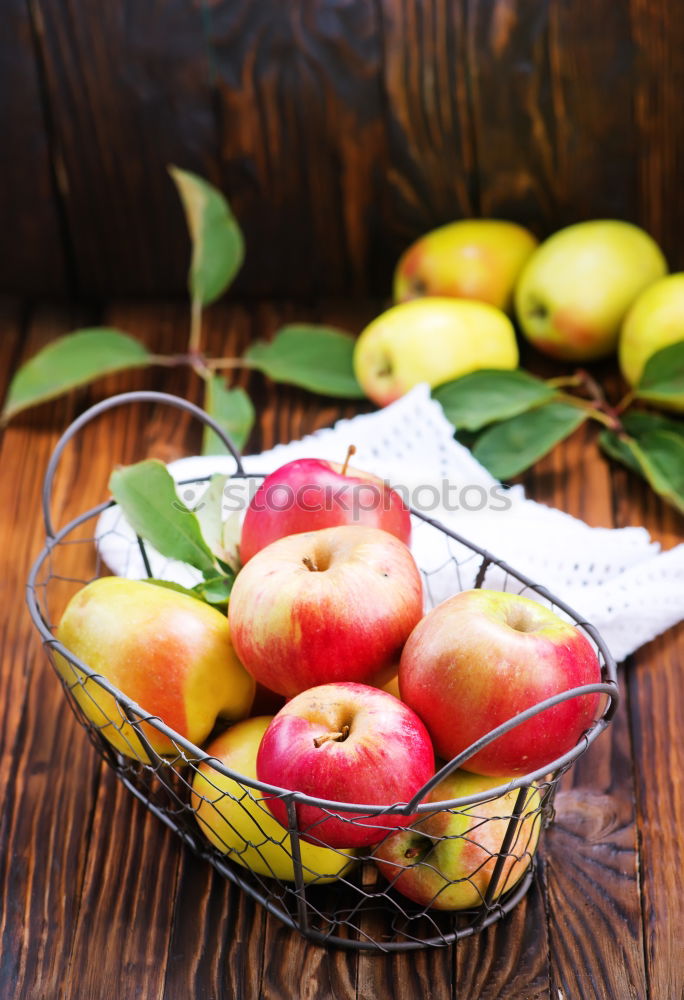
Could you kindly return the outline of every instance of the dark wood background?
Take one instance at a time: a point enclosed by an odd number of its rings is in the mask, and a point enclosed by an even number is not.
[[[611,215],[640,222],[662,244],[673,268],[684,267],[684,230],[682,94],[684,90],[684,4],[668,0],[268,0],[107,0],[3,0],[0,34],[0,291],[81,296],[175,294],[184,289],[187,251],[183,219],[164,166],[170,162],[198,171],[227,191],[247,235],[248,257],[236,290],[249,295],[387,294],[392,264],[410,239],[438,223],[469,214],[502,216],[528,223],[541,235],[577,219]]]

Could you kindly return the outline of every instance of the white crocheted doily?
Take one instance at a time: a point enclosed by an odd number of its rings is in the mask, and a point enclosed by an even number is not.
[[[343,461],[349,444],[357,446],[352,464],[387,479],[416,507],[549,589],[599,629],[617,661],[684,618],[684,543],[664,553],[644,528],[597,529],[559,510],[526,499],[521,486],[506,490],[453,437],[453,429],[424,384],[383,410],[339,422],[332,428],[320,430],[302,439],[244,459],[247,473],[268,473],[294,458],[315,457]],[[472,587],[481,559],[426,523],[414,518],[412,551],[425,574],[429,604],[437,603],[456,591]],[[134,578],[146,575],[134,534],[115,506],[101,514],[97,531],[99,552],[112,571]],[[234,459],[226,456],[184,458],[168,466],[177,481],[235,471]],[[188,568],[150,552],[154,575],[191,584],[199,578]],[[483,582],[487,587],[520,591],[522,585],[491,565]],[[189,507],[201,501],[202,485],[184,485],[177,490]],[[236,507],[237,482],[231,481],[231,500],[226,503],[225,516]],[[249,502],[249,482],[243,482],[242,504]]]

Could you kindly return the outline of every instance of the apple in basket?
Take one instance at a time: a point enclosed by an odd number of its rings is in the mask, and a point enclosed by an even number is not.
[[[200,828],[210,842],[232,860],[260,875],[291,881],[295,879],[289,833],[274,817],[266,805],[267,794],[218,772],[210,761],[203,761],[198,767],[192,781],[192,805]],[[206,752],[227,768],[249,779],[257,779],[256,760],[259,744],[273,716],[256,716],[237,723],[211,743]],[[335,850],[300,841],[302,873],[305,882],[319,884],[336,880],[353,864],[354,856],[350,850]]]
[[[312,688],[296,696],[281,709],[264,733],[257,757],[257,775],[265,783],[338,803],[388,806],[408,803],[434,773],[434,754],[429,736],[422,722],[410,708],[387,692],[358,683],[333,683]],[[394,812],[377,815],[297,803],[296,808],[300,831],[307,840],[332,847],[359,847],[377,843],[389,831],[410,823],[413,816]],[[287,824],[287,809],[284,800],[275,796],[267,800],[270,810],[282,824]]]
[[[484,901],[520,792],[516,789],[480,802],[421,814],[408,829],[391,834],[373,851],[373,857],[383,875],[395,889],[421,905],[443,910],[453,910],[477,907]],[[518,813],[519,821],[493,893],[493,900],[517,883],[530,865],[537,844],[541,823],[541,792],[533,785],[527,791]],[[457,771],[438,784],[425,798],[424,802],[447,802],[462,798],[469,798],[506,783],[506,779],[489,777]]]
[[[157,717],[186,740],[198,745],[209,735],[218,717],[234,721],[249,715],[256,684],[239,661],[232,646],[227,619],[218,610],[191,597],[147,582],[108,577],[94,580],[75,594],[65,609],[57,630],[57,637],[67,650],[111,683],[145,711]],[[86,717],[118,751],[146,762],[149,756],[134,728],[127,721],[113,694],[57,653],[57,668]],[[170,738],[144,722],[141,727],[153,750],[161,755],[179,752]]]
[[[343,465],[320,459],[301,459],[289,462],[265,478],[249,504],[242,527],[240,546],[240,557],[243,565],[258,551],[277,539],[298,533],[346,524],[366,525],[386,530],[408,545],[411,531],[410,514],[400,495],[376,476],[348,467],[349,456],[355,452],[352,446]]]
[[[402,699],[418,713],[428,728],[438,754],[447,761],[514,716],[552,696],[578,686],[601,682],[600,666],[594,649],[582,632],[536,601],[515,594],[473,589],[450,598],[429,612],[413,631],[402,652],[399,670],[399,685]],[[596,717],[601,696],[591,693],[576,696],[536,715],[470,757],[462,766],[467,770],[486,775],[520,775],[540,769],[574,747]]]
[[[315,685],[342,680],[365,682],[396,662],[406,639],[422,615],[422,587],[420,573],[407,546],[392,535],[378,528],[346,525],[293,535],[275,541],[252,558],[236,577],[229,605],[230,634],[239,658],[255,679],[271,690],[289,697]]]

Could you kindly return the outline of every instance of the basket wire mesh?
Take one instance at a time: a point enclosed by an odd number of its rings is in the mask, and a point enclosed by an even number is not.
[[[594,645],[601,667],[601,682],[563,692],[513,717],[443,766],[410,802],[383,806],[326,801],[266,784],[235,771],[179,735],[65,648],[54,635],[59,618],[71,595],[105,570],[93,526],[114,501],[100,503],[55,532],[50,513],[52,482],[64,447],[87,422],[117,406],[141,401],[163,403],[182,409],[208,424],[224,441],[236,460],[235,478],[246,477],[239,453],[215,422],[190,402],[161,393],[137,392],[109,398],[82,414],[59,440],[46,472],[43,503],[47,540],[30,573],[27,588],[28,607],[71,707],[98,752],[110,765],[124,785],[190,848],[286,924],[314,941],[352,949],[399,951],[449,944],[497,922],[525,896],[533,877],[539,833],[552,818],[554,793],[562,775],[610,723],[618,700],[615,665],[598,631],[558,598],[494,556],[419,511],[411,510],[416,530],[439,533],[445,557],[429,568],[420,567],[428,608],[446,587],[455,593],[472,586],[510,591],[534,598],[574,623]],[[579,695],[601,694],[601,712],[574,748],[541,769],[471,795],[440,802],[422,800],[482,747],[543,711]],[[404,814],[405,822],[398,830],[420,835],[423,852],[417,862],[432,879],[433,892],[427,902],[415,903],[400,889],[408,865],[385,850],[398,827],[382,820],[389,812]],[[311,847],[323,847],[326,817],[378,827],[377,843],[350,853],[329,847],[312,862]],[[450,872],[439,856],[464,855],[471,860],[465,874]],[[276,823],[267,804],[276,795],[286,804],[287,826]],[[298,805],[317,805],[322,817],[307,828],[302,824]],[[454,819],[446,833],[430,833],[431,817],[448,814]],[[129,543],[151,576],[149,552],[141,538]],[[171,753],[159,754],[149,739],[153,732],[167,738]],[[450,895],[458,897],[459,910],[440,909]]]

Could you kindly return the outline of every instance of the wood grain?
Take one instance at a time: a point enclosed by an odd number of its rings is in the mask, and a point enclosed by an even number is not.
[[[247,261],[235,287],[242,294],[310,299],[316,295],[387,295],[396,258],[414,238],[439,224],[475,213],[517,219],[543,236],[572,221],[594,217],[621,217],[643,224],[663,245],[674,270],[684,265],[684,202],[679,191],[684,139],[676,124],[684,81],[684,17],[681,6],[662,0],[598,1],[591,5],[555,0],[312,0],[290,5],[273,0],[158,0],[153,5],[115,0],[104,7],[77,0],[11,0],[0,47],[0,111],[8,150],[0,172],[6,265],[0,274],[0,287],[35,293],[64,290],[65,259],[71,283],[85,296],[184,293],[188,255],[185,223],[165,166],[171,161],[205,175],[228,194],[246,233]]]
[[[181,208],[166,169],[170,162],[217,180],[214,116],[207,49],[200,4],[163,0],[148,5],[122,0],[103,6],[60,1],[31,0],[43,27],[38,39],[39,57],[44,65],[47,94],[57,141],[61,150],[61,196],[74,256],[76,291],[90,295],[116,291],[142,293],[185,290],[189,251]]]
[[[60,230],[60,202],[56,184],[61,165],[60,154],[51,128],[50,111],[42,82],[42,68],[35,44],[39,26],[31,15],[28,0],[8,0],[3,4],[0,40],[0,132],[3,155],[0,170],[0,290],[20,294],[40,291],[44,294],[63,294],[67,291],[65,233]]]

